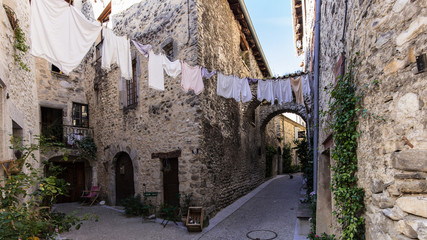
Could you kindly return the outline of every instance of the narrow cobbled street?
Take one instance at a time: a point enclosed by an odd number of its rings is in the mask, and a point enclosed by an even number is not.
[[[159,222],[142,222],[140,217],[126,218],[123,213],[112,207],[98,205],[91,207],[81,206],[76,203],[57,205],[57,210],[69,213],[76,210],[80,213],[95,213],[99,218],[99,222],[85,222],[78,231],[74,230],[68,233],[61,235],[61,239],[87,240],[104,239],[121,239],[180,240],[184,239],[221,240],[270,239],[293,240],[296,218],[296,214],[302,183],[302,175],[295,175],[292,180],[287,174],[275,178],[262,185],[220,212],[211,220],[211,224],[201,233],[188,233],[184,226],[170,223],[164,228]]]

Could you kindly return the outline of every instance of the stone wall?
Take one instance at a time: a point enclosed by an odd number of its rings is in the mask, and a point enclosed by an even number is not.
[[[355,58],[360,64],[356,66],[358,89],[363,92],[362,108],[367,110],[368,116],[359,118],[359,128],[361,132],[358,149],[358,169],[359,185],[365,189],[366,218],[366,239],[427,239],[427,215],[424,210],[427,206],[427,191],[425,187],[427,132],[426,118],[427,112],[425,103],[427,99],[426,88],[426,72],[417,74],[416,57],[427,52],[427,3],[423,1],[388,0],[386,1],[349,1],[345,38],[343,44],[341,41],[344,24],[345,7],[344,2],[323,1],[322,8],[321,34],[320,107],[326,110],[329,97],[323,90],[335,79],[334,69],[342,51],[346,52],[347,59]],[[319,148],[320,154],[326,149],[328,132],[320,130]],[[322,117],[321,129],[326,129],[326,123],[331,117]],[[333,233],[335,228],[326,230]],[[336,228],[336,220],[332,225]],[[361,52],[358,57],[355,52]]]
[[[21,68],[18,63],[14,61],[14,54],[20,52],[14,48],[14,32],[6,14],[3,4],[8,6],[15,12],[19,25],[25,34],[26,40],[26,44],[30,45],[29,35],[30,13],[30,6],[28,1],[24,0],[4,0],[0,2],[0,105],[0,160],[5,160],[13,158],[13,153],[9,148],[10,144],[9,139],[14,132],[22,137],[27,141],[32,142],[34,136],[39,134],[39,115],[37,103],[37,91],[35,79],[35,74],[33,58],[28,51],[22,58],[30,71],[26,71]],[[2,169],[0,175],[4,175]],[[11,122],[15,122],[14,126]]]
[[[211,215],[234,201],[251,190],[264,181],[265,164],[259,153],[260,144],[257,123],[258,114],[255,110],[257,102],[254,96],[254,106],[249,103],[243,104],[231,99],[226,99],[216,94],[216,77],[205,81],[205,91],[199,96],[202,113],[200,121],[202,134],[201,143],[202,151],[199,160],[207,166],[202,173],[203,178],[202,183],[206,193],[205,198],[207,213]],[[240,55],[240,25],[236,20],[227,0],[199,0],[197,4],[198,28],[198,63],[210,69],[215,69],[225,74],[243,77],[263,77],[251,52],[249,52],[249,66],[245,66],[244,62]]]
[[[123,107],[124,80],[120,80],[120,71],[118,67],[113,65],[111,72],[100,69],[100,59],[89,58],[85,68],[86,78],[90,80],[90,86],[86,89],[91,110],[90,125],[94,126],[95,140],[98,147],[97,178],[98,182],[105,190],[104,196],[111,204],[115,204],[115,157],[121,152],[128,153],[133,162],[134,174],[135,192],[141,194],[144,190],[160,192],[159,203],[163,198],[162,166],[160,158],[152,158],[152,153],[166,153],[181,149],[182,153],[179,159],[179,192],[193,192],[195,201],[201,198],[200,190],[192,185],[200,182],[200,172],[202,167],[197,158],[197,150],[199,146],[200,128],[197,120],[200,114],[198,99],[193,92],[184,93],[181,88],[179,78],[175,79],[165,76],[165,91],[154,90],[148,87],[148,59],[139,54],[132,44],[132,55],[139,58],[141,72],[138,85],[138,98],[137,105],[132,107]],[[188,16],[186,1],[140,1],[124,11],[113,16],[113,30],[118,35],[126,35],[144,44],[152,44],[156,53],[160,53],[162,44],[173,39],[175,59],[182,59],[191,64],[195,64],[197,57],[197,49],[195,44],[197,36],[194,1],[189,1],[191,12]],[[87,15],[91,14],[91,3],[87,2],[83,6]],[[95,55],[94,48],[91,53]]]

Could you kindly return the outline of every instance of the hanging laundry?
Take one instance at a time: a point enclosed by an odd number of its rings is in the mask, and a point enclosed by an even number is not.
[[[296,77],[298,78],[290,78],[291,82],[292,89],[295,95],[296,99],[296,103],[300,104],[304,104],[303,92],[302,88],[301,77]]]
[[[149,56],[149,52],[152,48],[152,46],[150,44],[144,45],[134,40],[132,40],[132,41],[136,48],[143,56],[147,57]]]
[[[234,76],[228,76],[221,74],[223,73],[218,73],[217,80],[217,95],[222,96],[225,98],[233,98],[233,88]]]
[[[171,62],[166,56],[162,54],[163,58],[163,67],[167,74],[172,77],[175,78],[181,73],[181,64],[180,60],[178,60]]]
[[[289,79],[285,79],[287,80],[281,80],[282,96],[282,100],[281,104],[287,103],[288,102],[292,102],[293,98],[292,94],[292,90],[291,83]]]
[[[212,77],[212,76],[216,74],[216,71],[214,70],[210,71],[204,67],[202,67],[201,70],[201,74],[203,78],[208,79]]]
[[[238,81],[242,81],[241,94],[241,99],[243,103],[250,101],[252,98],[252,93],[250,88],[249,83],[247,78],[243,78],[245,79],[238,79]]]
[[[235,76],[226,76],[221,73],[218,73],[217,84],[217,94],[226,98],[233,98],[238,102],[242,101],[244,103],[249,101],[252,99],[252,95],[250,87],[248,81],[248,79],[246,78],[241,79]]]
[[[148,70],[149,74],[148,73],[148,78],[149,87],[154,89],[163,91],[165,90],[164,85],[164,75],[163,71],[165,70],[168,75],[175,78],[181,73],[181,64],[179,60],[172,62],[163,54],[155,54],[152,49],[149,52]]]
[[[31,3],[31,21],[30,25],[31,51],[32,55],[43,58],[55,65],[64,73],[68,75],[71,71],[79,65],[84,57],[92,46],[101,31],[101,26],[99,22],[93,22],[86,19],[84,15],[73,6],[64,1],[52,0],[33,0]]]
[[[164,91],[164,81],[163,64],[163,60],[164,56],[161,54],[157,55],[151,50],[149,51],[148,72],[148,81],[149,87],[158,90]]]
[[[272,106],[274,103],[274,97],[272,85],[272,81],[266,81],[260,80],[258,81],[257,94],[257,98],[259,101],[263,101],[264,99],[271,103]]]
[[[248,78],[249,85],[250,84],[254,84],[258,82],[258,79],[250,78]]]
[[[182,76],[181,85],[184,91],[187,92],[191,89],[194,90],[195,94],[197,95],[199,94],[203,91],[204,87],[202,76],[202,68],[199,66],[191,66],[184,62],[182,62]]]
[[[101,66],[103,69],[110,70],[111,64],[116,63],[120,67],[121,77],[128,79],[128,80],[132,78],[132,66],[131,61],[130,42],[125,35],[120,37],[115,35],[113,31],[107,28],[104,28],[103,31],[102,57],[101,62],[102,60]]]
[[[302,80],[303,94],[304,95],[310,95],[311,92],[309,82],[309,76],[308,74],[301,76]]]
[[[282,93],[282,81],[280,80],[271,80],[272,84],[273,94],[273,99],[278,99],[277,100],[279,105],[280,104],[281,104],[283,100]],[[272,103],[274,103],[274,100],[273,101]]]

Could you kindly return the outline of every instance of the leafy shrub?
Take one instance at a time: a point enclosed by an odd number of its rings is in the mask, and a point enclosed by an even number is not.
[[[131,216],[141,216],[144,212],[144,204],[141,199],[141,197],[139,194],[135,196],[132,196],[121,201],[121,205],[125,208],[125,214]]]
[[[52,175],[48,176],[44,176],[39,169],[35,169],[28,160],[37,161],[34,152],[40,150],[52,149],[52,145],[47,146],[43,144],[42,139],[38,139],[37,144],[30,144],[28,147],[16,138],[11,138],[13,146],[9,147],[22,153],[21,157],[17,160],[25,164],[26,170],[17,172],[16,174],[8,176],[7,178],[0,180],[0,230],[0,239],[29,239],[33,237],[37,237],[45,239],[55,239],[58,231],[68,230],[73,226],[79,227],[83,220],[90,219],[88,217],[79,218],[72,215],[67,215],[51,212],[51,208],[57,197],[65,194],[65,189],[67,185],[63,180],[57,178],[58,173],[54,173],[54,169],[50,169]]]

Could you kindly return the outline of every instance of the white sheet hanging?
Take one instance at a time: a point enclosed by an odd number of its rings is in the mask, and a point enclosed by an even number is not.
[[[68,74],[79,65],[86,54],[92,46],[101,31],[101,27],[99,22],[92,22],[85,18],[83,14],[74,7],[64,1],[52,0],[31,0],[31,24],[30,28],[31,48],[31,54],[37,57],[42,57],[56,66],[66,74]]]
[[[239,81],[242,81],[241,94],[241,99],[243,103],[247,102],[251,100],[253,96],[250,88],[249,83],[247,78],[242,78],[244,79],[239,79]]]
[[[217,95],[222,96],[226,98],[233,98],[233,85],[234,79],[233,81],[234,76],[228,76],[221,74],[223,73],[218,73],[217,82]]]
[[[162,54],[156,55],[151,49],[149,52],[148,73],[148,77],[149,77],[148,81],[149,87],[155,89],[159,90],[164,91],[164,84],[163,63],[163,56]]]
[[[261,80],[258,81],[257,94],[257,98],[259,101],[263,101],[264,99],[271,103],[272,106],[274,103],[274,97],[272,85],[272,81],[268,80],[267,81]]]
[[[107,28],[103,28],[103,38],[104,36],[102,47],[102,62],[101,67],[104,69],[110,70],[111,64],[116,63],[120,68],[121,73],[121,77],[128,79],[132,79],[132,68],[130,46],[130,42],[125,35],[120,37],[115,35],[113,31]]]
[[[281,85],[282,89],[282,100],[281,104],[288,103],[286,102],[291,102],[293,101],[292,90],[291,84],[289,79],[285,79],[287,80],[280,80],[282,81]]]
[[[311,91],[310,88],[309,79],[309,75],[307,74],[305,75],[304,76],[303,74],[302,79],[303,95],[310,95]]]

